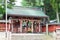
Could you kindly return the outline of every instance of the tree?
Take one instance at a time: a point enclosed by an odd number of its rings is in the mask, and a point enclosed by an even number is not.
[[[15,0],[8,0],[7,3],[7,7],[11,9],[15,4],[15,2],[14,4]]]
[[[49,17],[51,21],[52,20],[56,19],[56,14],[51,5],[49,0],[45,0],[44,2],[44,6],[45,12]]]
[[[22,5],[24,6],[28,6],[29,7],[34,5],[35,7],[35,0],[23,0]]]
[[[34,7],[39,7],[43,5],[43,1],[41,0],[23,0],[22,4],[23,6]]]
[[[3,17],[3,14],[5,14],[5,7],[4,0],[0,0],[0,19],[4,18]]]
[[[0,19],[3,19],[3,15],[6,13],[6,5],[7,5],[8,8],[12,8],[14,6],[13,2],[16,0],[9,0],[8,4],[6,4],[5,5],[6,1],[7,0],[0,0]]]
[[[59,6],[60,0],[50,0],[50,5],[51,3],[52,7],[56,13],[57,19],[58,24],[59,22],[59,9],[60,7]]]

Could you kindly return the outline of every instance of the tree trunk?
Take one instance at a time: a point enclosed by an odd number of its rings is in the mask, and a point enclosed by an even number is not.
[[[57,23],[59,23],[59,15],[58,11],[56,11]]]

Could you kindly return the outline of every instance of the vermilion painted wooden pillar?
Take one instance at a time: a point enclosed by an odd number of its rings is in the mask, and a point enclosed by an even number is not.
[[[20,19],[20,32],[22,32],[22,19]]]
[[[9,30],[10,32],[11,24],[11,20],[9,18]]]
[[[22,29],[20,29],[21,27],[20,25],[19,30],[21,32],[20,30]],[[19,18],[20,23],[21,25],[21,22]]]
[[[11,30],[13,33],[13,20],[11,20],[11,26],[12,30]]]
[[[39,33],[41,30],[40,25],[40,21],[39,24]]]
[[[33,20],[31,21],[32,25],[32,34],[33,32]]]

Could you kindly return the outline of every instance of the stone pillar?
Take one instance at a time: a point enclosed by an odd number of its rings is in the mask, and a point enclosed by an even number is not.
[[[48,36],[48,24],[46,24],[46,33]]]

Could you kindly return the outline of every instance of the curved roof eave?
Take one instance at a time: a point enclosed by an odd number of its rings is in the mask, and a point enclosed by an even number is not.
[[[38,17],[49,17],[46,15],[45,14],[43,11],[39,10],[32,9],[26,8],[14,8],[12,9],[7,9],[7,14],[10,15],[21,16],[27,16]]]

